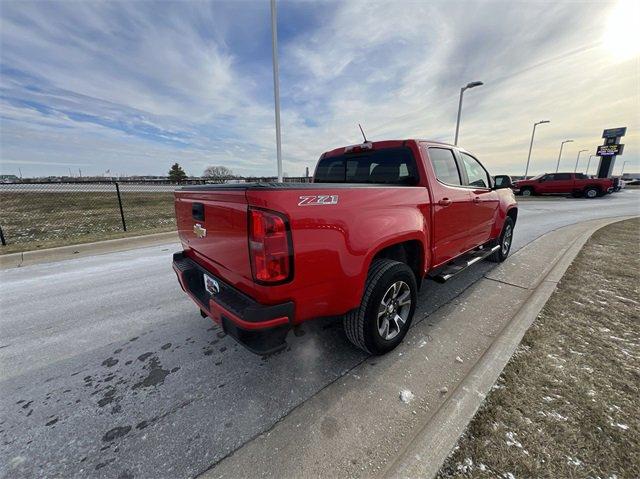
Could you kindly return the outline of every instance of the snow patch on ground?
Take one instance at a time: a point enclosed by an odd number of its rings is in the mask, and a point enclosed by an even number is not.
[[[621,423],[613,423],[612,421],[611,426],[617,427],[625,431],[629,429],[630,428],[626,425]]]
[[[582,461],[577,458],[572,458],[569,456],[567,456],[567,464],[570,465],[576,466],[580,466],[583,464]]]
[[[516,434],[517,433],[511,432],[507,432],[506,435],[506,440],[507,446],[514,446],[521,449],[522,448],[522,444],[515,438]]]
[[[414,400],[415,396],[411,391],[404,389],[400,391],[399,396],[400,399],[403,403],[407,404]]]

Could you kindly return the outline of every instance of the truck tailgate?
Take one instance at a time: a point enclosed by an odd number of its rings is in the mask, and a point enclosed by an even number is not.
[[[244,189],[229,189],[229,190],[189,191],[175,191],[176,220],[179,236],[186,251],[191,251],[195,257],[226,279],[231,281],[238,276],[250,279],[251,275],[248,247],[247,224],[247,203]]]

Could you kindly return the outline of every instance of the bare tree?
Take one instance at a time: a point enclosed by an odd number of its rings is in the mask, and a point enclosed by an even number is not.
[[[222,182],[233,177],[233,171],[225,166],[209,166],[204,170],[203,175],[204,178],[217,182]]]

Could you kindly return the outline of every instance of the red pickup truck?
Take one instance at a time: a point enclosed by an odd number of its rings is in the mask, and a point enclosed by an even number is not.
[[[609,178],[591,178],[581,173],[545,173],[526,180],[520,180],[513,183],[513,188],[524,196],[551,194],[570,194],[575,197],[595,198],[614,191],[614,180]]]
[[[183,186],[175,192],[176,218],[183,251],[174,254],[173,266],[183,290],[196,302],[202,313],[222,325],[224,331],[255,353],[268,354],[285,346],[286,333],[294,326],[317,317],[342,317],[347,337],[357,346],[372,354],[384,354],[399,344],[409,328],[416,305],[418,288],[425,278],[443,282],[484,257],[502,262],[509,253],[518,212],[509,176],[492,177],[473,155],[452,145],[420,140],[374,141],[324,152],[317,164],[312,183],[265,183]]]

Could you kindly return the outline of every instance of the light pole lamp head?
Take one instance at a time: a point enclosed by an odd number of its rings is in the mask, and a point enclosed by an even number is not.
[[[570,139],[568,139],[562,142],[563,144],[565,143],[574,142],[574,140]]]
[[[536,123],[537,125],[541,124],[550,123],[550,120],[543,120],[541,121],[540,121]]]
[[[479,81],[475,81],[467,84],[464,88],[467,89],[473,88],[478,86],[482,86],[483,84],[483,82]]]

